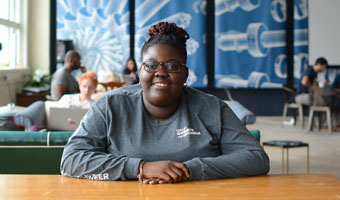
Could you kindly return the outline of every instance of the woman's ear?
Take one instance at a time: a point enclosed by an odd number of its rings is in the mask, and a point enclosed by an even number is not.
[[[189,71],[188,67],[185,67],[185,82],[184,80],[185,84],[189,75]]]
[[[140,74],[142,69],[142,66],[141,66],[138,71],[139,82],[138,82],[140,89],[141,87],[141,78]]]

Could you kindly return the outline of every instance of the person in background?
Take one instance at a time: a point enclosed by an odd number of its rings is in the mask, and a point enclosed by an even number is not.
[[[96,180],[133,180],[137,179],[145,184],[156,184],[175,183],[190,180],[202,180],[261,175],[269,172],[269,158],[259,143],[250,133],[225,102],[216,97],[186,86],[189,71],[186,65],[187,57],[186,42],[189,38],[188,33],[174,23],[160,22],[149,29],[149,38],[141,49],[142,66],[139,70],[140,84],[122,87],[111,91],[103,97],[94,103],[64,148],[61,164],[61,174],[65,176]]]
[[[123,75],[128,75],[130,76],[128,80],[128,82],[132,82],[130,83],[129,83],[126,85],[134,84],[139,82],[139,79],[137,73],[137,65],[135,59],[134,59],[130,57],[129,57],[126,62],[124,66]]]
[[[323,100],[321,96],[322,95],[318,93],[318,89],[319,87],[317,82],[316,79],[318,73],[327,69],[328,65],[328,63],[326,59],[322,57],[321,57],[316,60],[315,64],[311,67],[309,67],[304,71],[298,84],[298,87],[296,93],[295,99],[296,103],[299,103],[305,105],[309,105],[310,103],[310,96],[309,92],[314,88],[315,89],[314,91],[315,93],[313,97],[314,97],[314,103],[319,105],[323,104]]]
[[[91,95],[95,93],[98,82],[97,78],[96,73],[92,72],[84,72],[79,78],[79,85],[80,93],[76,94],[67,94],[63,95],[59,102],[62,108],[63,107],[80,108],[89,109],[94,102],[95,101],[91,99]]]
[[[80,58],[80,54],[73,50],[71,50],[66,53],[64,62],[64,66],[56,71],[53,76],[52,78],[51,85],[51,95],[52,99],[57,100],[58,100],[65,94],[70,94],[79,93],[79,87],[77,82],[71,73],[74,70],[81,69],[82,73],[86,72],[86,68],[81,66]]]

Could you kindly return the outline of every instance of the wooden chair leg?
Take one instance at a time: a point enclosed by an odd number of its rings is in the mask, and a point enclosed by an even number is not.
[[[301,104],[298,109],[299,109],[299,115],[302,128],[303,130],[304,126],[304,122],[303,109],[302,105]]]
[[[314,110],[312,109],[311,108],[309,112],[308,123],[306,131],[311,131],[312,130],[312,126],[313,118]]]
[[[326,115],[327,115],[328,127],[329,133],[332,133],[332,125],[331,116],[331,112],[330,108],[327,108]]]
[[[320,111],[317,112],[318,120],[318,130],[320,131],[322,127],[322,114],[324,114]]]
[[[296,125],[297,121],[297,116],[298,114],[297,109],[294,108],[293,112],[294,126]]]

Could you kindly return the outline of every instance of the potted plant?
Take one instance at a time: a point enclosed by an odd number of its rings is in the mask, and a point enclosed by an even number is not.
[[[51,76],[45,71],[38,69],[33,73],[32,78],[29,82],[26,83],[23,89],[24,92],[47,92],[49,89],[50,88]]]

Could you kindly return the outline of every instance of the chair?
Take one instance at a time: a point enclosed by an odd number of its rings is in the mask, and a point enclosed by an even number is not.
[[[304,127],[304,120],[303,109],[303,105],[298,103],[295,103],[294,100],[295,93],[294,89],[284,86],[283,88],[285,92],[286,96],[286,103],[284,104],[283,115],[283,121],[286,121],[287,114],[288,108],[293,109],[294,124],[295,126],[297,117],[296,113],[298,110],[299,120],[301,122],[302,130]]]
[[[333,132],[332,131],[331,111],[331,110],[329,106],[312,106],[310,107],[309,116],[307,130],[308,131],[312,131],[313,129],[314,116],[314,112],[319,112],[318,114],[318,119],[319,123],[318,126],[319,130],[321,129],[321,125],[322,123],[321,118],[321,114],[320,112],[325,112],[326,114],[326,116],[328,128],[329,133]]]
[[[329,133],[333,132],[332,131],[332,123],[331,114],[331,110],[330,106],[323,106],[317,105],[319,104],[314,105],[314,98],[316,98],[315,94],[316,95],[314,90],[311,90],[309,96],[310,94],[310,100],[309,104],[310,104],[308,121],[307,130],[307,131],[311,131],[313,130],[314,120],[314,113],[317,112],[318,114],[318,127],[319,131],[321,129],[322,119],[322,113],[323,111],[326,115],[326,117],[328,128]]]

